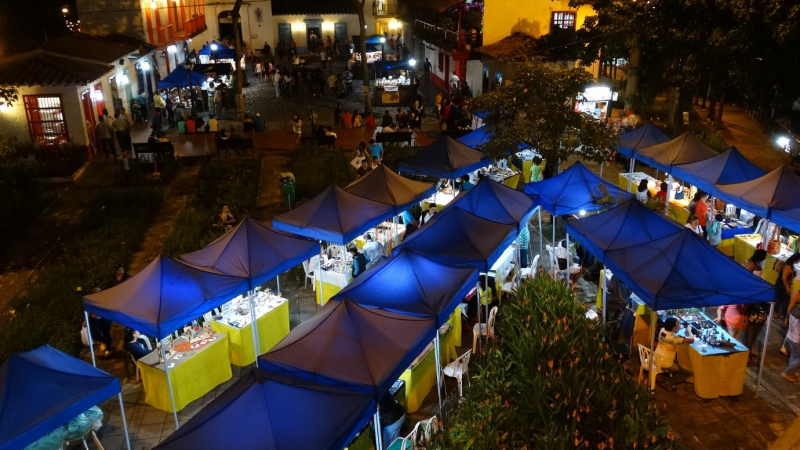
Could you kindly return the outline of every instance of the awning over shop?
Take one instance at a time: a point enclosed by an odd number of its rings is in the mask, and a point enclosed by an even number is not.
[[[578,162],[554,177],[537,182],[530,183],[525,186],[525,193],[530,195],[536,203],[552,214],[559,215],[577,214],[605,209],[607,205],[601,199],[605,199],[615,204],[632,197],[632,195],[595,175],[581,163]]]
[[[158,89],[182,88],[189,87],[190,85],[189,79],[190,73],[184,66],[178,65],[170,74],[158,82]],[[191,71],[191,86],[199,87],[205,82],[207,77],[204,74]]]
[[[395,256],[405,249],[431,260],[445,264],[469,266],[487,272],[516,237],[518,228],[516,224],[504,224],[485,219],[456,207],[448,207],[435,216],[433,220],[414,233],[392,252]]]
[[[371,417],[376,408],[372,395],[347,391],[301,379],[256,369],[252,370],[227,389],[154,449],[163,450],[205,449],[274,450],[316,449],[325,450],[339,450],[347,444]]]
[[[267,353],[259,357],[258,364],[260,368],[314,381],[326,385],[337,386],[359,392],[372,394],[376,399],[384,395],[401,374],[432,339],[437,331],[434,319],[414,317],[360,306],[350,300],[330,301],[313,316],[293,329],[288,336]]]
[[[248,279],[224,274],[209,269],[192,266],[160,255],[141,271],[121,284],[103,291],[85,296],[83,302],[86,311],[136,330],[161,340],[177,329],[248,289]]]
[[[221,44],[216,41],[212,41],[210,44],[206,45],[198,51],[198,55],[203,56],[208,56],[214,59],[231,59],[235,58],[235,49],[229,48],[225,45]],[[216,45],[216,50],[212,50],[212,46]]]
[[[619,149],[620,153],[632,158],[634,158],[659,170],[669,173],[677,165],[697,162],[709,159],[719,154],[703,144],[695,135],[690,132],[686,132],[677,138],[666,142],[645,147],[641,147],[634,149],[620,145]]]
[[[646,147],[667,142],[672,139],[652,123],[648,123],[635,129],[619,135],[619,146],[620,152],[628,156],[635,150]]]
[[[309,239],[287,235],[272,229],[247,216],[233,229],[203,249],[179,256],[180,260],[192,265],[209,268],[225,274],[248,279],[251,290],[272,278],[309,259],[320,251],[319,244]]]
[[[734,146],[726,151],[712,158],[697,162],[678,165],[673,168],[672,175],[696,186],[703,191],[711,193],[716,185],[734,184],[752,180],[764,176],[765,172],[746,159]]]
[[[520,230],[526,226],[537,205],[529,196],[524,193],[484,177],[476,186],[466,192],[461,192],[450,206],[454,208],[458,208],[485,219],[504,224],[514,224]]]
[[[412,205],[436,192],[436,183],[426,183],[408,179],[397,174],[382,164],[365,176],[354,181],[345,188],[346,191],[357,196],[394,207],[394,213],[397,214],[408,209]]]
[[[24,353],[11,354],[0,366],[0,450],[15,450],[24,448],[69,422],[92,407],[121,392],[119,379],[78,359],[58,351],[47,344],[34,350]]]
[[[437,329],[446,322],[456,307],[478,281],[478,270],[471,267],[461,267],[442,264],[432,261],[408,251],[402,251],[396,257],[384,260],[370,270],[369,276],[358,277],[331,299],[334,300],[349,300],[364,307],[377,308],[392,312],[434,319]]]
[[[567,232],[584,246],[593,255],[606,265],[649,306],[658,310],[774,301],[774,289],[769,283],[751,274],[742,266],[712,247],[693,232],[648,209],[634,198],[602,213],[581,219],[568,219]]]
[[[790,169],[785,165],[761,177],[741,183],[726,185],[719,185],[712,191],[719,199],[735,205],[787,228],[794,230],[800,230],[800,198],[798,194],[800,190],[800,178]]]
[[[490,159],[483,153],[467,146],[446,135],[442,135],[440,138],[414,155],[399,163],[399,172],[408,173],[446,179],[455,179],[481,168],[491,165]]]
[[[317,196],[294,209],[278,216],[273,219],[273,227],[277,230],[292,233],[314,239],[338,244],[345,245],[374,226],[393,216],[395,208],[389,205],[366,199],[335,186],[331,186]]]

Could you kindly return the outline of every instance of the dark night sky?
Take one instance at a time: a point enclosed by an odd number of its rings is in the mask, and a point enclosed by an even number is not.
[[[60,10],[67,5],[74,15],[75,8],[73,0],[0,0],[0,36],[3,40],[5,53],[12,53],[29,45],[33,42],[44,41],[46,36],[50,40],[68,33],[65,22]]]

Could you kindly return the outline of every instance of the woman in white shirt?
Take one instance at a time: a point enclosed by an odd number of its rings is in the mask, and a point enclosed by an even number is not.
[[[696,215],[692,214],[691,216],[690,214],[689,220],[685,227],[688,228],[697,234],[702,237],[703,236],[703,232],[702,228],[699,224],[699,219]]]
[[[637,189],[636,196],[637,200],[645,204],[650,196],[650,193],[648,187],[648,179],[642,179],[639,184]]]

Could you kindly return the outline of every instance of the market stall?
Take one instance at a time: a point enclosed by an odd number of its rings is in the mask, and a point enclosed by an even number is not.
[[[511,163],[512,159],[510,156],[508,159],[509,167],[513,170],[517,170],[522,172],[522,180],[530,180],[530,174],[534,156],[542,157],[537,152],[522,145],[519,145],[515,156],[522,161],[522,167],[516,167]],[[482,146],[490,141],[492,135],[485,126],[468,133],[458,138],[457,141],[468,146],[476,150],[481,150]],[[542,163],[539,165],[542,173],[546,164],[546,160],[542,159]]]
[[[229,339],[222,333],[208,333],[204,330],[189,337],[185,335],[179,338],[165,340],[161,344],[165,349],[165,358],[158,352],[153,352],[137,361],[140,372],[146,403],[160,410],[169,412],[176,411],[180,411],[193,401],[201,398],[232,377],[232,372],[228,352]],[[169,368],[169,377],[166,376]]]
[[[54,349],[47,344],[28,352],[11,354],[0,366],[0,450],[14,450],[26,448],[45,439],[51,446],[38,448],[60,448],[65,440],[83,437],[94,429],[92,421],[101,421],[103,413],[95,405],[115,396],[119,398],[122,422],[127,449],[131,449],[119,379],[80,360]],[[84,415],[89,409],[94,413],[88,420],[82,420],[78,426],[66,426],[68,422],[73,425],[76,418]],[[69,435],[77,431],[78,435]]]
[[[173,433],[157,446],[153,450],[220,449],[246,449],[259,448],[269,450],[319,449],[336,450],[343,448],[370,419],[377,406],[372,395],[304,380],[294,377],[256,369],[251,369],[229,388],[223,392],[187,422],[180,430]],[[232,424],[236,424],[235,432],[227,432]]]
[[[516,189],[520,178],[520,171],[506,167],[502,168],[493,165],[489,170],[481,169],[481,173],[485,173],[486,177],[496,182],[504,185],[513,189]]]
[[[667,142],[672,139],[652,123],[647,123],[621,135],[618,137],[620,152],[627,155],[639,149],[650,146]]]
[[[230,364],[242,367],[252,364],[256,359],[256,355],[250,310],[250,296],[242,295],[222,305],[220,315],[212,317],[211,324],[213,330],[228,337],[228,345]],[[288,334],[290,330],[289,313],[289,304],[284,298],[269,290],[254,292],[252,302],[255,307],[256,325],[260,349],[257,354],[269,350]]]
[[[669,202],[668,216],[680,224],[687,224],[689,215],[688,206],[696,191],[694,186],[684,186],[680,183],[673,181],[672,186],[668,188]],[[618,176],[618,186],[632,194],[636,194],[639,184],[643,180],[647,180],[648,186],[648,190],[653,197],[660,191],[661,181],[643,172],[635,172],[633,173],[620,173]]]
[[[373,92],[373,106],[407,106],[414,102],[411,78],[403,74],[396,78],[389,76],[385,78],[378,78],[375,82],[375,89]]]
[[[583,93],[577,96],[575,102],[575,112],[585,113],[600,121],[605,121],[611,116],[612,102],[617,100],[618,93],[613,91],[610,86],[596,85],[591,85],[586,87]]]
[[[398,168],[398,172],[420,175],[449,180],[454,180],[469,173],[492,164],[486,155],[463,144],[444,134],[431,144],[412,156],[400,162]]]
[[[742,263],[746,262],[753,254],[757,247],[763,243],[763,237],[759,234],[741,234],[734,237],[734,247],[733,256],[736,261]],[[794,252],[792,248],[785,244],[781,244],[779,253],[775,254],[767,254],[767,258],[763,263],[762,279],[770,283],[775,283],[778,277],[778,272],[776,269],[778,262],[785,262]],[[794,290],[800,289],[800,279],[795,278],[794,283]],[[795,270],[799,270],[796,266]]]
[[[432,388],[438,385],[439,376],[436,371],[458,357],[454,342],[455,332],[451,324],[447,322],[439,331],[439,344],[438,353],[434,347],[436,341],[431,342],[410,364],[408,368],[400,375],[400,379],[406,383],[406,413],[412,413],[417,411]],[[438,365],[436,361],[437,353],[439,358]]]

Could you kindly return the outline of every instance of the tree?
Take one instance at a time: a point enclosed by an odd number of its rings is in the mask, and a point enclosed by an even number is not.
[[[505,158],[508,150],[524,144],[533,148],[554,165],[574,155],[579,155],[585,159],[601,162],[607,157],[615,139],[613,132],[604,124],[586,114],[575,112],[574,108],[576,97],[592,80],[592,75],[583,69],[554,70],[551,66],[536,60],[520,64],[510,76],[509,83],[474,100],[472,110],[487,112],[485,121],[493,133],[493,139],[483,147],[485,152],[495,159]]]
[[[243,1],[244,0],[236,0],[233,8],[231,14],[234,26],[235,57],[236,77],[235,92],[236,98],[237,116],[236,120],[240,121],[243,120],[244,112],[243,83],[244,74],[241,65],[242,56],[241,41],[241,35],[239,31],[240,11]]]
[[[11,86],[0,86],[0,106],[4,105],[13,106],[14,102],[18,101],[18,92],[16,88]]]
[[[366,28],[367,28],[364,11],[366,0],[351,0],[356,10],[359,19],[360,39],[360,49],[363,85],[364,86],[365,106],[365,116],[370,114],[372,106],[369,88],[370,84],[369,75],[369,68],[367,63],[366,46]]]
[[[454,414],[427,446],[428,450],[461,449],[643,449],[662,450],[674,447],[674,436],[669,430],[665,419],[654,406],[646,389],[634,383],[609,346],[610,328],[585,317],[586,307],[578,302],[565,285],[546,276],[539,276],[526,281],[497,317],[496,348],[480,361],[477,370],[470,368],[470,389]]]

